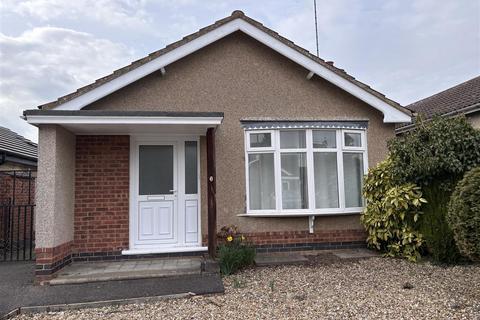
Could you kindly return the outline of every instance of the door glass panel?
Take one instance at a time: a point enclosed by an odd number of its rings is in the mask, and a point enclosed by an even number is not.
[[[306,132],[303,130],[289,130],[287,131],[280,131],[280,145],[282,149],[301,148],[305,148],[306,146]]]
[[[275,209],[275,187],[274,164],[274,153],[266,153],[264,154],[248,154],[248,161],[249,183],[249,203],[250,209],[254,210]]]
[[[343,156],[344,174],[345,196],[345,207],[359,207],[363,206],[363,200],[361,192],[362,191],[363,175],[363,153],[344,153]]]
[[[283,209],[304,209],[308,208],[308,195],[307,178],[306,155],[305,153],[281,153],[281,166],[282,188],[282,205]]]
[[[172,145],[139,145],[139,195],[146,195],[173,194],[173,179],[174,181],[173,167],[174,149]]]
[[[315,198],[316,208],[339,208],[337,167],[337,152],[314,152],[314,170],[315,192]]]
[[[318,130],[314,130],[313,133],[313,148],[336,148],[336,132],[334,131]]]
[[[185,144],[185,194],[198,194],[198,183],[197,179],[198,175],[197,172],[198,168],[197,163],[197,141],[186,141]]]

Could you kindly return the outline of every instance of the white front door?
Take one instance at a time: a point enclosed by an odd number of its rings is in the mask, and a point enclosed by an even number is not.
[[[144,250],[154,252],[168,251],[169,252],[189,246],[200,246],[199,213],[199,181],[198,177],[199,163],[198,139],[177,138],[171,139],[161,139],[157,138],[143,139],[132,138],[132,149],[131,156],[132,166],[131,177],[132,181],[131,188],[132,194],[131,199],[130,250]]]

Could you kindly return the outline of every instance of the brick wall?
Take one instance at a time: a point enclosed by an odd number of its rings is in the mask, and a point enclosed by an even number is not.
[[[118,251],[128,247],[129,233],[129,136],[76,136],[75,188],[74,233],[73,254],[85,253]]]
[[[271,251],[312,250],[319,249],[333,249],[350,248],[365,247],[366,232],[361,229],[346,229],[344,230],[317,230],[312,234],[307,231],[288,231],[266,232],[244,233],[245,237],[256,247],[258,252]],[[207,235],[203,235],[202,239],[203,245],[207,245]],[[220,243],[225,240],[219,238],[218,241]]]
[[[36,277],[35,281],[40,284],[47,283],[55,272],[61,269],[65,266],[71,263],[72,242],[68,242],[60,245],[53,248],[35,248],[36,261],[35,272]]]
[[[13,234],[13,242],[16,242],[17,236],[21,242],[24,238],[30,240],[30,235],[34,236],[32,221],[33,221],[32,212],[32,207],[26,205],[34,205],[35,201],[35,179],[36,172],[25,170],[15,170],[15,178],[13,169],[12,170],[0,171],[0,242],[4,240],[5,236],[8,238]],[[9,205],[18,205],[9,210],[8,207],[1,207],[2,204]]]

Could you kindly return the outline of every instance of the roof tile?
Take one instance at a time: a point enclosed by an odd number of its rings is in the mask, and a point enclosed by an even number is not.
[[[0,152],[6,152],[10,154],[22,157],[26,157],[32,159],[37,159],[37,144],[4,127],[0,127]]]

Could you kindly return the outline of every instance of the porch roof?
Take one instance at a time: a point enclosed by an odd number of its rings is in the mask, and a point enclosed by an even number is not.
[[[26,110],[24,113],[24,118],[29,124],[36,125],[54,124],[59,125],[76,134],[127,134],[170,133],[193,134],[205,134],[207,129],[215,127],[223,122],[224,112],[180,112],[158,111],[108,111],[86,110],[69,111],[65,110]]]

